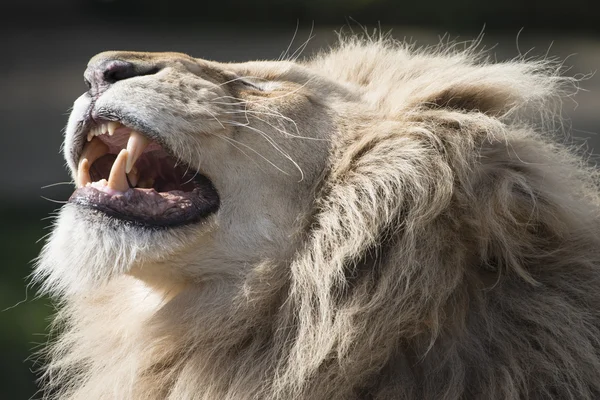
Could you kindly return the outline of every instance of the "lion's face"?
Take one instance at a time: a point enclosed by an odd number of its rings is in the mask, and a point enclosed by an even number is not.
[[[218,64],[175,53],[105,52],[92,58],[84,75],[90,89],[76,100],[67,126],[64,153],[77,188],[62,211],[55,231],[42,259],[42,267],[62,271],[54,283],[69,291],[95,284],[117,274],[130,273],[154,285],[169,287],[191,281],[240,274],[244,266],[262,258],[278,259],[289,257],[296,243],[295,236],[304,225],[328,157],[330,138],[336,133],[335,114],[325,104],[345,95],[343,88],[292,62],[258,62],[239,64]]]

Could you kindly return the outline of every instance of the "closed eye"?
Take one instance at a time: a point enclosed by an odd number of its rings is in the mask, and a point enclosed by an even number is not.
[[[250,81],[244,79],[240,79],[237,81],[248,87],[252,88],[256,90],[263,91],[264,89],[258,85],[261,85],[259,84],[250,82]]]

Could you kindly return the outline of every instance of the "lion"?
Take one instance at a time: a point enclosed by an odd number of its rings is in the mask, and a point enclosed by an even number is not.
[[[449,45],[421,48],[384,38],[348,37],[333,48],[303,60],[220,63],[177,53],[104,52],[92,58],[83,74],[89,90],[75,101],[66,129],[64,152],[76,189],[61,210],[37,264],[33,278],[57,301],[58,309],[41,379],[45,399],[599,399],[600,393],[600,195],[598,171],[561,138],[560,103],[577,92],[578,81],[564,76],[556,62],[523,58],[498,63],[472,45],[464,49]]]

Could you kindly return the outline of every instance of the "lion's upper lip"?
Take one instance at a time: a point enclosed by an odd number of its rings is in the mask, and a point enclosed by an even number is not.
[[[219,197],[209,179],[188,167],[157,142],[118,121],[96,120],[88,122],[89,129],[81,131],[82,137],[87,140],[78,154],[76,183],[77,189],[70,198],[70,202],[100,210],[114,217],[153,226],[171,226],[196,221],[217,210],[219,203]]]

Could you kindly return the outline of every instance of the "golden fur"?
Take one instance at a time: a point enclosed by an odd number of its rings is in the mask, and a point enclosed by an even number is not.
[[[494,64],[473,49],[440,48],[420,50],[387,40],[348,39],[332,50],[303,62],[290,61],[219,64],[178,54],[102,53],[91,61],[113,58],[161,67],[160,73],[119,82],[104,95],[104,107],[114,106],[136,115],[159,133],[179,157],[211,178],[222,199],[220,211],[203,224],[156,232],[140,231],[66,204],[35,272],[47,291],[59,299],[58,336],[49,347],[43,387],[48,398],[77,399],[595,399],[600,398],[600,201],[597,172],[553,138],[556,106],[574,87],[572,80],[559,77],[556,64],[521,60]],[[76,117],[71,115],[65,146],[68,152]],[[245,79],[257,86],[240,84]]]

